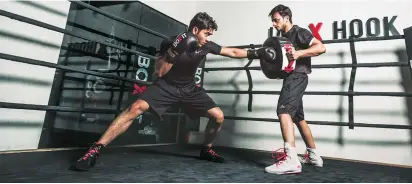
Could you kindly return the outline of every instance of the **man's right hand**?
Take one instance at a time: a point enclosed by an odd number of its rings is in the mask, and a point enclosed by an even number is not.
[[[166,52],[165,55],[167,60],[172,63],[175,63],[177,58],[182,54],[186,52],[194,52],[198,45],[198,40],[196,36],[189,32],[184,32],[180,34],[179,34],[174,41],[171,46]]]
[[[263,47],[256,50],[253,50],[251,49],[247,51],[247,55],[249,59],[257,59],[262,58],[267,61],[273,61],[276,57],[276,53],[274,49],[270,47]]]

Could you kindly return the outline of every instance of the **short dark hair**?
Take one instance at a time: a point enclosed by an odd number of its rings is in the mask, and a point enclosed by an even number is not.
[[[284,5],[280,4],[278,5],[271,10],[269,14],[270,17],[274,17],[273,16],[276,12],[280,14],[280,16],[282,16],[283,17],[288,16],[291,23],[292,23],[292,12],[290,8]]]
[[[188,29],[188,30],[192,30],[195,26],[196,27],[200,30],[205,29],[210,29],[217,30],[218,27],[214,19],[205,12],[199,12],[194,16],[190,22]]]

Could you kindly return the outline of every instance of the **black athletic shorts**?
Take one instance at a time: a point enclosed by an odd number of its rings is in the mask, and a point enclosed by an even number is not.
[[[217,106],[213,100],[204,90],[204,89],[193,84],[185,87],[178,87],[174,85],[168,83],[162,79],[158,79],[150,86],[146,90],[140,97],[139,99],[146,101],[150,107],[150,112],[157,116],[161,120],[163,120],[162,115],[171,107],[177,105],[183,109],[184,113],[193,119],[199,117],[207,117],[207,111]]]
[[[293,72],[286,77],[283,81],[283,84],[278,101],[277,108],[277,112],[278,116],[281,114],[285,114],[289,113],[292,118],[293,122],[297,123],[304,120],[303,101],[303,95],[305,91],[308,84],[308,75],[304,73],[297,73]]]

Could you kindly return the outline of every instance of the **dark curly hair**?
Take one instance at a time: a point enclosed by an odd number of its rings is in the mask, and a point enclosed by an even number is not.
[[[218,27],[214,19],[205,12],[199,12],[194,16],[190,22],[188,29],[188,30],[192,30],[195,26],[196,27],[200,30],[207,29],[212,29],[216,31]]]
[[[280,14],[280,16],[284,17],[287,16],[288,16],[291,23],[293,23],[292,18],[292,12],[290,8],[284,5],[280,4],[278,5],[271,10],[269,14],[270,17],[274,17],[273,16],[276,12]]]

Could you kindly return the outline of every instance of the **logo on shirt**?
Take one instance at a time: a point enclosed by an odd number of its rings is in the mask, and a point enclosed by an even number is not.
[[[201,87],[202,79],[202,75],[203,71],[202,73],[202,68],[197,68],[197,70],[195,74],[195,83],[197,87]]]
[[[183,33],[179,35],[173,43],[173,47],[177,47],[177,46],[183,39],[187,37],[186,33]]]
[[[196,49],[195,52],[195,54],[198,54],[202,52],[204,50],[200,49]]]

